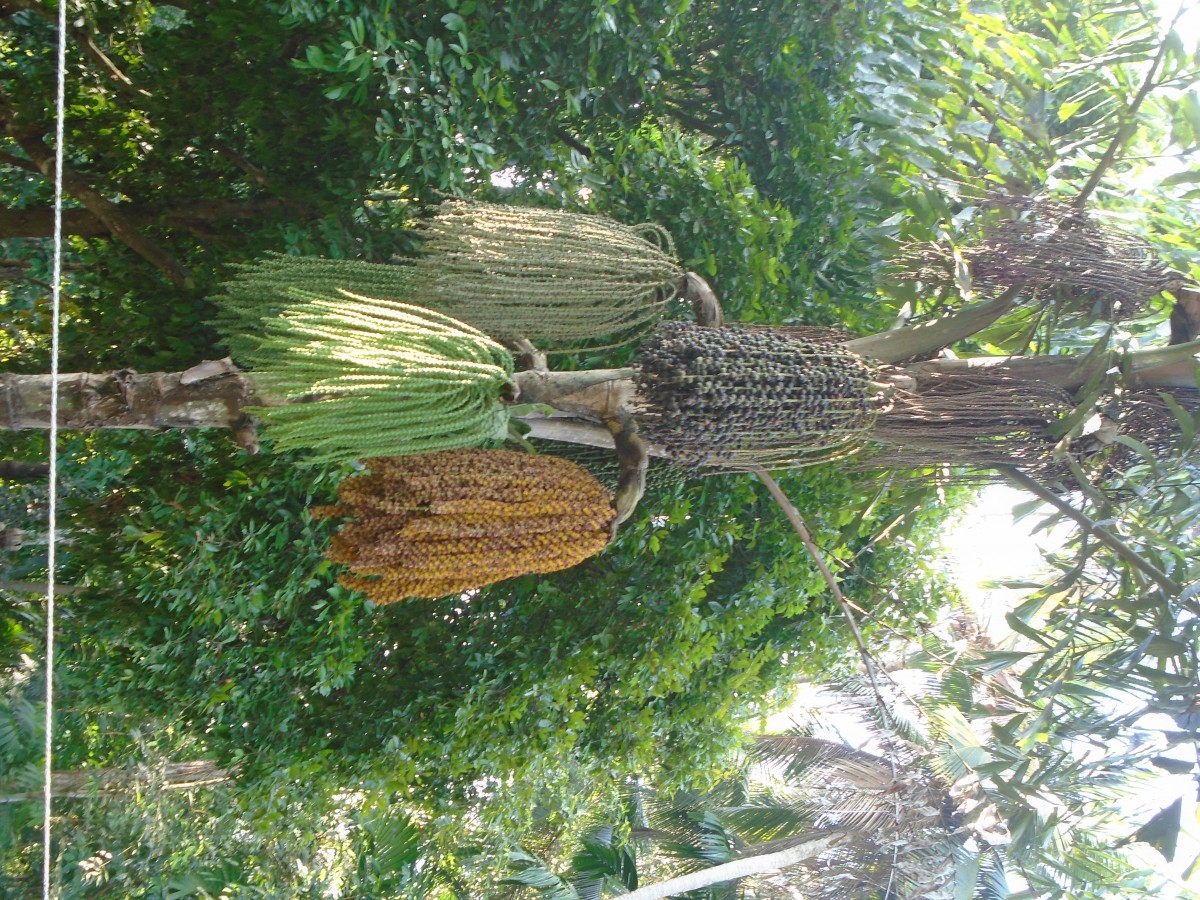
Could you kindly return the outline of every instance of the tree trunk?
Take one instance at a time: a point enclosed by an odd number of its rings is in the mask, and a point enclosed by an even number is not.
[[[182,373],[137,374],[126,370],[105,374],[79,373],[59,375],[59,427],[63,429],[121,428],[140,429],[208,427],[243,429],[250,420],[244,407],[278,405],[280,399],[256,392],[251,376],[241,373],[228,359],[204,362]],[[537,411],[520,416],[536,438],[611,448],[614,444],[610,431],[599,423],[636,413],[632,371],[628,369],[553,372],[525,371],[513,376],[518,389],[516,403],[546,405],[554,411],[551,415]],[[1072,392],[1083,386],[1096,365],[1110,367],[1116,360],[1059,356],[931,360],[909,364],[903,371],[918,391],[924,375],[994,374],[1050,383]],[[1200,341],[1126,354],[1122,363],[1130,385],[1165,390],[1195,386],[1196,359]],[[0,374],[0,428],[13,430],[49,428],[51,384],[50,376]],[[648,449],[653,456],[667,455],[653,444]],[[921,442],[913,435],[914,447]]]
[[[230,777],[229,772],[206,759],[167,764],[160,772],[154,768],[144,774],[136,769],[102,768],[54,772],[51,779],[52,796],[56,798],[81,798],[122,793],[136,786],[145,787],[146,773],[156,777],[154,786],[161,790],[183,790],[226,782]],[[6,804],[41,800],[43,791],[17,792],[0,787],[0,804]]]
[[[102,428],[150,429],[200,427],[237,427],[245,419],[245,405],[271,405],[271,398],[257,395],[249,378],[237,371],[228,360],[206,362],[181,373],[138,374],[126,371],[101,374],[77,373],[58,375],[58,427],[67,430]],[[13,430],[44,429],[50,426],[50,403],[53,386],[51,376],[0,374],[0,428]]]
[[[203,362],[185,372],[140,374],[127,370],[108,373],[74,373],[58,375],[58,425],[65,430],[104,428],[147,429],[205,427],[228,428],[240,425],[246,417],[242,407],[279,405],[280,399],[257,392],[251,376],[237,370],[229,359]],[[598,421],[627,412],[632,401],[631,371],[627,369],[554,372],[519,372],[515,377],[519,392],[518,402],[550,405],[571,415]],[[0,374],[0,430],[46,429],[50,423],[50,400],[53,383],[49,375]]]
[[[735,860],[654,884],[638,888],[622,896],[622,900],[656,900],[706,888],[728,881],[773,872],[814,858],[854,837],[854,833],[843,828],[819,833],[809,840],[781,851],[741,857]],[[747,852],[753,853],[754,848],[750,847]]]

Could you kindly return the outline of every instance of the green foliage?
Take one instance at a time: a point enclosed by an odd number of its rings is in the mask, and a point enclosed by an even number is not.
[[[84,595],[63,598],[64,685],[94,706],[137,718],[166,718],[226,760],[240,761],[251,775],[335,754],[343,767],[369,767],[417,804],[449,814],[483,802],[490,821],[520,821],[540,802],[551,808],[648,768],[660,768],[668,779],[717,768],[738,739],[738,726],[798,672],[837,658],[845,641],[816,573],[759,486],[746,478],[710,478],[665,495],[658,508],[646,509],[607,554],[573,571],[501,584],[468,598],[413,602],[375,610],[333,584],[334,573],[321,556],[331,525],[309,520],[307,508],[330,500],[338,470],[296,468],[285,455],[244,456],[222,435],[110,435],[92,435],[75,448],[65,472],[86,461],[91,481],[67,500],[74,531],[60,579],[87,586]],[[867,518],[852,512],[856,485],[813,470],[786,480],[820,535],[842,534],[848,559],[894,509],[890,493]],[[481,798],[481,784],[508,783],[504,793]]]
[[[1052,558],[1050,575],[1007,617],[1014,637],[999,649],[953,647],[929,637],[910,663],[936,676],[940,687],[925,703],[936,769],[947,782],[980,785],[975,827],[990,817],[992,840],[1006,845],[1007,868],[1021,876],[1037,896],[1099,898],[1157,896],[1175,886],[1154,851],[1172,859],[1180,829],[1171,798],[1190,787],[1165,779],[1168,774],[1194,774],[1196,724],[1193,703],[1198,676],[1194,656],[1198,499],[1194,464],[1173,465],[1143,445],[1102,486],[1083,485],[1074,504],[1096,526],[1078,530]],[[1069,522],[1063,513],[1052,509],[1038,530]],[[1194,436],[1194,417],[1188,416],[1183,424],[1185,451]],[[1100,544],[1094,532],[1102,527],[1118,545]]]
[[[686,129],[705,136],[722,149],[721,155],[744,166],[759,195],[787,209],[794,223],[783,257],[787,273],[783,303],[768,304],[767,309],[788,307],[788,315],[809,322],[809,310],[795,307],[813,297],[852,309],[863,296],[862,255],[853,242],[853,190],[850,178],[860,164],[844,151],[851,110],[848,98],[859,44],[866,36],[868,4],[829,3],[816,6],[779,0],[751,5],[704,0],[692,3],[687,24],[691,38],[675,53],[676,69],[664,83],[660,98],[666,113]],[[780,321],[768,312],[745,318]],[[856,309],[846,325],[857,328]]]
[[[313,725],[321,701],[352,682],[365,653],[369,619],[361,603],[336,586],[322,553],[333,526],[309,519],[308,507],[331,500],[337,470],[293,469],[285,457],[246,457],[223,435],[126,435],[113,433],[90,439],[105,455],[90,466],[105,476],[88,495],[67,498],[77,544],[64,559],[62,579],[88,587],[64,618],[67,639],[77,650],[63,660],[70,686],[75,671],[94,697],[153,717],[170,716],[195,732],[245,738],[224,744],[223,759],[234,759],[271,735],[267,744],[281,749],[305,738],[296,731]]]
[[[57,800],[54,834],[61,875],[56,884],[57,894],[67,900],[109,895],[132,898],[239,897],[278,896],[318,899],[336,891],[357,891],[359,896],[444,897],[442,880],[417,827],[401,813],[380,811],[379,805],[350,801],[320,774],[280,771],[273,779],[254,782],[236,781],[185,790],[164,789],[159,778],[168,761],[141,748],[126,751],[127,779],[122,792],[108,795],[93,789],[88,795]],[[0,804],[0,846],[7,868],[0,876],[0,893],[7,897],[35,896],[41,889],[39,844],[11,845],[6,839],[42,823],[39,803]]]
[[[1195,230],[1191,174],[1183,161],[1167,162],[1191,146],[1195,138],[1181,125],[1195,71],[1176,34],[1159,37],[1159,20],[1147,7],[1074,0],[1044,7],[1021,2],[974,5],[915,2],[881,4],[872,14],[869,46],[858,65],[852,154],[862,160],[859,239],[874,244],[879,258],[894,257],[902,244],[941,241],[952,248],[977,238],[988,217],[982,204],[985,190],[1020,198],[1041,195],[1071,202],[1086,192],[1104,220],[1142,233],[1168,261],[1186,273],[1195,265],[1185,236]],[[1040,307],[1038,311],[1020,310],[996,327],[982,346],[988,352],[1048,352],[1077,320],[1060,321]],[[911,313],[938,312],[941,305],[960,299],[961,290],[936,290],[886,266],[880,269],[880,299],[897,309],[907,302]],[[1160,306],[1155,315],[1132,327],[1146,337],[1164,317]],[[1088,179],[1100,169],[1095,187]],[[968,275],[959,287],[971,288]]]
[[[508,816],[590,784],[653,767],[669,780],[713,770],[738,739],[736,723],[763,710],[762,698],[783,689],[796,671],[837,656],[842,637],[814,570],[758,487],[740,478],[711,479],[667,498],[660,508],[646,511],[607,554],[554,577],[522,579],[492,587],[467,601],[452,599],[429,605],[419,613],[420,628],[397,629],[397,644],[372,675],[389,698],[375,741],[396,743],[408,758],[424,757],[429,775],[420,792],[427,797],[450,785],[470,796],[480,778],[509,785],[498,803]],[[801,501],[819,490],[824,499],[834,487],[827,475],[793,480]],[[380,610],[383,620],[408,621],[416,606]],[[404,722],[422,721],[421,739],[404,738]]]
[[[428,3],[399,12],[389,3],[333,4],[298,1],[268,5],[280,15],[247,20],[232,1],[187,8],[147,4],[88,10],[110,40],[105,49],[134,83],[131,90],[115,90],[72,45],[69,71],[72,167],[97,189],[151,206],[145,232],[193,273],[198,297],[224,276],[223,266],[267,249],[378,259],[413,250],[403,226],[412,200],[427,202],[487,186],[489,173],[508,165],[532,180],[573,185],[632,179],[626,198],[601,201],[624,221],[656,220],[677,233],[691,229],[689,259],[702,270],[720,267],[722,292],[751,318],[833,320],[826,271],[850,241],[840,181],[849,165],[835,150],[844,115],[836,100],[849,68],[845,56],[812,53],[843,46],[855,23],[849,8],[810,16],[804,4],[776,2],[748,17],[712,3],[546,4]],[[184,367],[214,338],[204,324],[212,311],[192,297],[186,303],[145,260],[108,238],[72,240],[64,368],[131,365],[139,369]],[[16,96],[38,98],[18,111],[48,123],[50,29],[24,12],[15,18],[9,69]],[[44,291],[27,281],[4,293],[7,309],[31,320],[14,338],[30,352],[46,323]],[[19,208],[42,207],[49,198],[47,182],[13,168],[4,183]],[[647,164],[653,141],[624,145],[644,125],[652,136],[677,117],[685,144],[667,147],[658,173]],[[45,283],[43,259],[35,241],[6,241],[5,255],[32,259],[31,275]],[[251,218],[213,218],[211,201],[246,205]],[[699,119],[681,113],[707,95],[723,98]],[[29,372],[44,367],[44,346],[20,362]],[[745,52],[715,54],[705,47],[718,39]],[[207,98],[180,115],[175,107],[185,95]],[[596,144],[591,163],[575,148]],[[215,67],[210,48],[224,48]],[[109,334],[135,335],[117,344]]]
[[[486,184],[489,173],[517,158],[532,161],[545,154],[560,137],[562,126],[599,121],[629,124],[644,97],[645,86],[661,80],[661,69],[688,3],[683,0],[645,0],[627,4],[557,3],[535,0],[504,4],[431,0],[400,12],[389,0],[334,4],[307,0],[274,3],[287,24],[321,28],[324,38],[308,44],[295,64],[340,108],[378,113],[374,128],[379,140],[375,163],[426,203],[443,193],[459,194]]]
[[[917,750],[892,736],[872,734],[884,751],[867,752],[838,741],[797,734],[758,736],[731,775],[707,790],[656,791],[638,783],[628,786],[626,802],[592,827],[581,841],[583,849],[559,865],[521,849],[508,855],[506,862],[513,872],[504,882],[534,888],[538,897],[577,900],[582,897],[620,896],[628,888],[660,883],[681,873],[695,873],[736,860],[744,861],[836,835],[842,845],[816,853],[804,868],[795,867],[786,875],[788,888],[809,897],[842,900],[888,896],[918,900],[946,900],[955,895],[955,856],[963,840],[938,813],[946,786],[929,777]],[[763,881],[749,878],[720,882],[714,882],[687,895],[708,900],[725,900],[755,891]],[[764,874],[778,878],[781,873],[767,869]]]
[[[335,255],[385,256],[407,246],[402,235],[386,231],[404,218],[397,203],[370,203],[373,120],[339,111],[313,115],[324,103],[319,86],[298,81],[289,55],[305,35],[271,16],[249,18],[236,2],[213,2],[188,8],[138,3],[91,5],[83,13],[133,87],[122,89],[69,41],[66,165],[99,193],[114,198],[147,238],[190,271],[195,289],[180,291],[151,264],[108,235],[68,239],[63,370],[124,366],[142,369],[187,367],[215,338],[205,324],[212,311],[199,299],[222,277],[222,266],[270,248],[292,248]],[[0,33],[6,94],[22,122],[41,134],[51,131],[54,38],[50,25],[32,13],[16,13]],[[27,372],[45,368],[47,347],[33,336],[48,330],[48,266],[41,241],[22,237],[20,229],[0,244],[0,255],[30,262],[32,279],[8,285],[0,294],[5,311],[24,318],[11,359]],[[0,174],[6,207],[44,211],[52,195],[49,181],[7,165]]]
[[[333,526],[309,520],[305,509],[329,501],[341,469],[296,467],[288,454],[245,457],[222,436],[97,434],[63,439],[64,520],[73,531],[58,578],[86,590],[60,600],[61,681],[78,711],[59,736],[61,765],[106,764],[130,755],[129,722],[158,723],[176,737],[155,752],[196,752],[241,764],[238,810],[212,799],[213,834],[244,833],[265,861],[305,844],[290,819],[333,815],[338,784],[398,797],[435,831],[461,834],[480,807],[486,823],[515,823],[538,811],[556,822],[641,769],[708,771],[723,764],[745,717],[758,714],[794,673],[839,657],[846,641],[814,573],[757,487],[742,478],[669,490],[591,567],[553,577],[521,579],[474,595],[376,610],[334,584],[335,570],[320,556]],[[405,226],[416,208],[453,193],[488,192],[491,172],[512,165],[539,205],[579,206],[576,187],[593,189],[588,208],[625,222],[656,221],[674,234],[689,265],[709,273],[734,314],[770,321],[838,319],[829,288],[811,290],[848,243],[837,141],[846,58],[812,54],[811,49],[851,46],[853,13],[773,1],[758,18],[709,3],[395,3],[276,2],[252,17],[234,0],[199,4],[84,4],[85,25],[134,86],[123,90],[74,44],[69,48],[68,166],[131,213],[142,232],[192,272],[194,290],[177,291],[157,268],[108,236],[70,238],[62,368],[180,368],[221,351],[207,325],[214,311],[202,299],[239,263],[268,251],[381,261],[415,250]],[[91,806],[65,841],[88,847],[105,831],[136,849],[110,875],[115,886],[144,866],[186,880],[171,890],[216,892],[205,850],[176,833],[139,839],[137,813]],[[3,284],[7,371],[45,370],[48,266],[41,238],[8,237],[0,255],[22,261],[30,278]],[[827,471],[796,480],[815,527],[872,590],[886,576],[863,565],[890,552],[872,538],[880,518],[850,513],[863,486]],[[0,22],[5,75],[21,116],[48,126],[53,34],[32,12]],[[357,877],[364,890],[384,890],[395,870],[418,867],[406,825],[372,800],[362,811]],[[42,650],[34,604],[13,601],[4,616],[6,661]],[[6,167],[0,187],[10,208],[44,209],[50,186],[34,173]],[[38,579],[45,554],[33,546],[8,559],[10,578]],[[4,520],[39,530],[44,509],[35,490]],[[22,436],[5,444],[13,458],[40,457],[45,444]],[[700,130],[681,110],[723,92]],[[213,202],[238,204],[249,216],[215,216]],[[703,45],[735,38],[739,53],[716,53]],[[38,749],[32,733],[19,746],[32,765]],[[917,589],[897,616],[929,603]]]
[[[816,302],[791,291],[787,255],[795,229],[795,219],[784,204],[763,198],[744,165],[735,156],[714,152],[709,139],[666,126],[650,125],[617,137],[609,152],[586,159],[577,155],[568,160],[549,187],[566,202],[586,189],[589,208],[626,221],[652,221],[666,224],[676,242],[684,269],[695,270],[719,285],[723,305],[731,317],[777,322],[786,317],[806,317]]]

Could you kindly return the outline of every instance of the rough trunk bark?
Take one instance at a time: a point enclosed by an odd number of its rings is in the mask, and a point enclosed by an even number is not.
[[[236,370],[230,360],[206,361],[182,373],[75,373],[59,375],[58,426],[64,430],[116,429],[223,428],[245,430],[249,420],[244,407],[278,405],[280,399],[257,391],[251,377]],[[515,377],[521,394],[517,402],[546,404],[569,415],[551,418],[537,413],[523,417],[535,438],[613,448],[612,432],[598,423],[606,416],[617,416],[626,411],[633,398],[629,369],[555,373],[521,372]],[[0,374],[0,429],[17,430],[47,429],[50,425],[51,376]],[[238,440],[248,447],[253,439]],[[650,453],[666,455],[651,446]]]
[[[236,427],[244,421],[246,405],[271,405],[272,399],[255,393],[253,383],[226,360],[207,362],[181,373],[138,374],[126,371],[99,374],[77,373],[58,375],[58,427],[68,431],[101,428],[149,429],[201,427]],[[50,402],[54,384],[50,375],[0,374],[0,428],[12,430],[44,429],[50,426]]]

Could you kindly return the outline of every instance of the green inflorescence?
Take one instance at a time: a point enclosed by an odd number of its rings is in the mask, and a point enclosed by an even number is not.
[[[264,322],[280,314],[295,303],[294,292],[298,290],[324,297],[337,297],[343,291],[362,296],[405,303],[412,302],[413,266],[381,264],[350,260],[271,254],[239,267],[235,276],[223,285],[224,294],[218,298],[218,314],[215,321],[235,359],[245,360],[261,342]]]
[[[656,225],[626,226],[602,217],[554,210],[530,209],[462,201],[444,203],[435,216],[420,226],[424,252],[419,259],[401,265],[295,256],[270,255],[241,267],[225,286],[216,322],[236,359],[246,359],[258,347],[261,323],[289,307],[294,289],[331,297],[342,292],[372,298],[413,304],[454,317],[501,341],[522,337],[555,350],[619,345],[640,336],[657,321],[676,292],[682,276],[669,235]]]
[[[501,435],[508,421],[499,396],[509,385],[514,362],[508,352],[481,332],[451,318],[408,304],[344,294],[335,299],[292,289],[290,306],[263,324],[263,337],[248,353],[257,386],[283,403],[250,410],[267,422],[271,435],[282,448],[310,448],[316,461],[340,461],[383,455],[406,455],[480,445]]]

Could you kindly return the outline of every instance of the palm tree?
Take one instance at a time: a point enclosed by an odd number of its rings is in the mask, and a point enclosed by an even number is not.
[[[557,874],[545,862],[522,850],[509,857],[515,873],[504,881],[554,900],[598,900],[606,894],[640,900],[679,896],[726,900],[740,896],[822,898],[954,898],[956,881],[979,877],[962,845],[969,832],[958,829],[947,784],[929,772],[925,751],[895,735],[882,737],[882,752],[867,752],[833,740],[797,733],[756,738],[740,773],[709,791],[659,794],[640,787],[632,788],[625,821],[593,830],[565,873]],[[641,884],[650,865],[678,873],[649,884]],[[626,840],[614,840],[613,834],[628,833]]]

